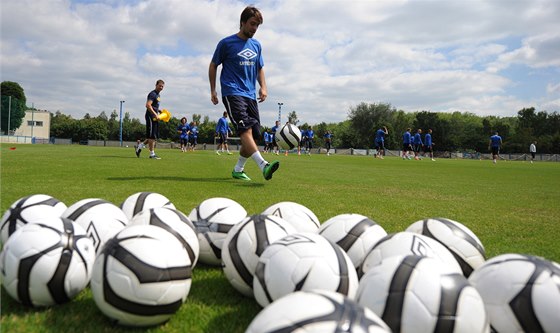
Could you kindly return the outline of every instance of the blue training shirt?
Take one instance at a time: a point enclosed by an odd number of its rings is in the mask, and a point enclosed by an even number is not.
[[[228,121],[226,117],[221,117],[218,121],[216,128],[216,133],[222,133],[227,134],[229,131]]]
[[[188,139],[188,133],[190,129],[190,126],[187,124],[180,124],[177,129],[179,131],[181,131],[180,136],[181,139]]]
[[[425,145],[427,146],[431,146],[432,144],[432,139],[431,134],[427,133],[425,136]]]
[[[417,145],[421,145],[423,144],[422,141],[420,133],[416,133],[414,137],[414,144]]]
[[[403,135],[403,144],[410,144],[411,142],[411,136],[410,132],[406,131]]]
[[[501,137],[498,135],[494,135],[490,137],[491,143],[491,147],[497,147],[499,148],[501,144]]]
[[[378,142],[384,142],[385,135],[385,131],[382,129],[378,129],[376,132],[376,136],[375,141]]]
[[[244,40],[234,34],[223,39],[219,42],[213,55],[212,62],[217,66],[222,65],[222,69],[220,77],[221,90],[222,96],[244,96],[252,99],[256,99],[256,83],[260,69],[265,65],[262,56],[262,51],[260,43],[255,39],[251,38]]]

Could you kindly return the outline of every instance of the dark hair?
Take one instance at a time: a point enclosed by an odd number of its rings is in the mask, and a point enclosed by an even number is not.
[[[259,21],[259,25],[263,23],[263,18],[261,13],[258,9],[253,6],[247,6],[243,11],[241,14],[240,19],[240,28],[241,28],[242,23],[247,22],[250,18],[254,17]]]
[[[184,119],[186,123],[187,119],[186,117],[182,117],[181,119],[181,123]]]
[[[160,79],[156,81],[156,85],[159,85],[160,83],[165,84],[165,82],[161,79]]]

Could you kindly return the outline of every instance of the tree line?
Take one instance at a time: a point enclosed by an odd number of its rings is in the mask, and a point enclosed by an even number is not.
[[[537,141],[538,153],[560,154],[560,116],[559,112],[536,111],[534,107],[524,108],[511,117],[481,116],[468,112],[451,112],[447,113],[424,111],[409,112],[398,110],[387,103],[367,103],[363,102],[349,109],[346,120],[338,123],[301,123],[295,111],[288,113],[288,121],[302,129],[312,128],[314,130],[313,147],[323,146],[323,137],[327,130],[333,133],[333,146],[337,148],[373,148],[375,133],[380,127],[387,126],[389,133],[386,138],[387,149],[399,150],[402,145],[401,135],[407,128],[411,128],[413,134],[419,128],[425,132],[429,129],[433,130],[434,151],[488,152],[488,139],[496,130],[503,139],[502,153],[526,153],[531,142]],[[115,110],[108,115],[105,111],[94,117],[87,113],[82,119],[75,119],[58,111],[51,114],[51,125],[50,136],[57,138],[69,138],[76,142],[87,140],[120,140],[120,123],[119,116]],[[24,90],[17,82],[4,81],[1,85],[1,129],[5,133],[7,129],[15,129],[19,127],[27,109]],[[122,141],[134,141],[145,138],[145,121],[133,118],[126,111],[122,120]],[[198,125],[200,143],[214,143],[216,119],[210,120],[208,116],[193,114],[189,122],[196,121]],[[168,123],[160,122],[160,138],[164,141],[178,141],[177,127],[180,123],[180,119],[173,117]],[[9,106],[11,114],[9,128],[7,123]],[[270,127],[262,126],[261,131],[270,130]]]

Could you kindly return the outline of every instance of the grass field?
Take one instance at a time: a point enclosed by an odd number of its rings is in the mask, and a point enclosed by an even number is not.
[[[401,231],[415,221],[429,217],[446,217],[463,223],[479,236],[486,249],[488,258],[504,253],[521,253],[537,255],[560,262],[560,163],[501,162],[495,165],[488,161],[468,160],[406,161],[399,158],[376,159],[364,156],[273,156],[282,163],[271,181],[265,181],[254,163],[249,160],[246,171],[253,181],[247,183],[231,179],[231,172],[238,154],[217,156],[211,150],[184,154],[177,150],[159,150],[162,161],[149,160],[145,151],[139,160],[132,149],[80,146],[14,145],[1,144],[1,209],[3,213],[17,199],[31,194],[44,193],[54,196],[68,206],[84,198],[102,198],[118,205],[130,195],[140,191],[158,192],[169,198],[177,208],[187,214],[203,200],[213,197],[226,197],[236,200],[251,214],[259,213],[272,204],[282,201],[293,201],[305,205],[323,221],[341,213],[356,213],[368,216],[390,233]],[[152,328],[133,330],[116,327],[98,310],[88,288],[70,303],[46,309],[27,308],[12,300],[3,289],[1,299],[1,331],[9,332],[243,332],[260,308],[254,300],[244,298],[231,287],[220,269],[199,265],[193,270],[193,283],[187,301],[167,324]],[[272,155],[263,155],[268,159],[274,159]]]

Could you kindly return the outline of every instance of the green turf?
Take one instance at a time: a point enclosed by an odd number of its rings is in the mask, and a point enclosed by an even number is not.
[[[231,198],[243,205],[250,214],[255,214],[280,201],[295,201],[308,207],[323,221],[341,213],[356,213],[368,216],[390,232],[402,231],[413,222],[428,217],[446,217],[463,223],[477,234],[485,246],[488,257],[511,252],[538,255],[560,262],[560,227],[560,163],[501,162],[494,166],[490,161],[467,160],[407,161],[397,158],[376,159],[364,156],[281,156],[263,155],[268,160],[280,159],[280,168],[271,181],[265,181],[260,171],[252,161],[248,162],[246,172],[254,181],[247,182],[231,179],[231,172],[238,154],[217,156],[212,151],[198,151],[194,153],[182,153],[178,150],[159,150],[162,160],[149,160],[145,151],[139,160],[131,148],[40,145],[13,145],[1,144],[1,210],[5,211],[15,200],[30,194],[43,193],[51,195],[70,205],[84,198],[101,198],[119,204],[131,194],[141,191],[159,192],[169,198],[179,209],[187,214],[204,199],[218,196]],[[168,323],[146,330],[150,332],[243,332],[260,308],[255,301],[242,297],[228,283],[220,269],[198,265],[193,272],[193,284],[187,301]],[[136,331],[113,326],[97,308],[88,288],[70,303],[46,309],[34,309],[21,306],[2,291],[1,327],[4,332],[125,332]]]

